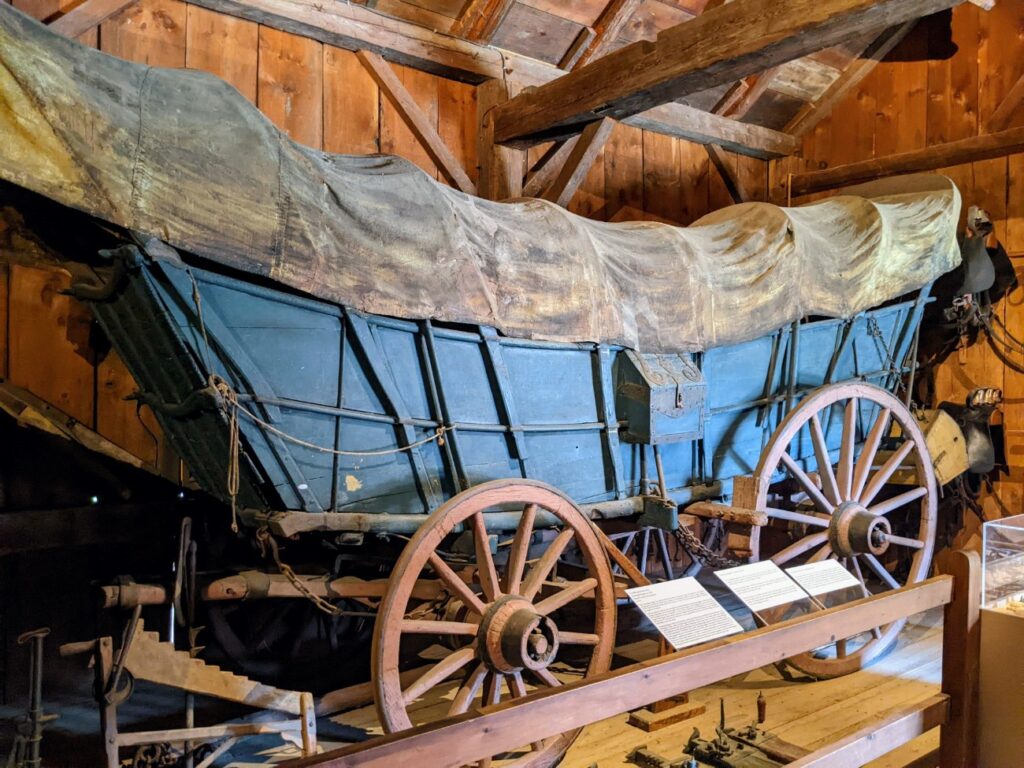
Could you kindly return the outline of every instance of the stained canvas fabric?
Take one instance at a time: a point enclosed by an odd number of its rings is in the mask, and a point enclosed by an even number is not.
[[[266,277],[300,291],[370,313],[490,325],[509,335],[553,340],[610,342],[654,353],[697,350],[753,339],[806,315],[847,317],[923,286],[960,263],[956,234],[961,198],[952,181],[940,176],[915,176],[862,187],[849,194],[793,209],[755,202],[721,209],[684,228],[657,223],[606,224],[582,218],[544,200],[492,203],[443,186],[402,159],[386,156],[353,157],[328,154],[293,143],[226,82],[202,72],[148,67],[116,59],[59,36],[9,6],[0,3],[0,178],[107,221],[152,236],[210,261]]]

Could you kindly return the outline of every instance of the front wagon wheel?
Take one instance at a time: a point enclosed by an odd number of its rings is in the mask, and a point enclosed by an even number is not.
[[[754,476],[755,509],[767,511],[771,527],[753,530],[752,547],[754,559],[769,558],[782,567],[835,558],[858,579],[862,596],[899,588],[926,579],[932,559],[937,515],[937,490],[932,461],[922,432],[912,413],[892,393],[871,384],[853,382],[827,386],[811,393],[780,424],[763,452]],[[816,678],[833,678],[859,670],[891,648],[906,620],[902,619],[856,637],[836,639],[835,646],[792,657],[789,664]]]
[[[375,702],[382,727],[390,733],[529,694],[532,689],[560,686],[567,675],[593,676],[609,670],[615,636],[615,595],[610,566],[594,527],[573,502],[548,485],[528,480],[497,480],[468,489],[441,506],[424,522],[402,552],[378,612],[372,652]],[[579,732],[574,731],[525,744],[516,750],[479,761],[482,766],[515,766],[519,768],[546,768],[557,764]],[[485,510],[522,512],[510,543],[504,533],[496,555],[485,522]],[[584,560],[570,580],[556,576],[555,566],[569,545],[574,543]],[[401,662],[419,650],[431,660],[415,672],[400,676]],[[472,535],[472,552],[453,551],[454,534],[461,530]],[[568,655],[574,663],[570,668],[562,663]]]

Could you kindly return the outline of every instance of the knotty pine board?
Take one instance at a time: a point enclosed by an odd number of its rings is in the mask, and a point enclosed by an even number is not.
[[[323,45],[316,41],[279,31],[270,27],[259,26],[259,63],[257,83],[257,107],[294,140],[306,146],[321,150],[323,135]]]
[[[70,287],[70,275],[60,270],[10,265],[9,300],[9,377],[13,384],[27,389],[90,428],[94,425],[94,394],[95,372],[92,358],[93,352],[89,345],[92,319],[88,308],[60,292]]]
[[[235,18],[193,5],[187,5],[186,53],[185,66],[191,69],[203,70],[221,78],[233,86],[252,103],[256,103],[259,44],[259,25],[247,20]]]
[[[324,151],[347,154],[373,154],[379,152],[380,116],[380,96],[378,86],[354,53],[325,44],[323,69],[324,103]]]

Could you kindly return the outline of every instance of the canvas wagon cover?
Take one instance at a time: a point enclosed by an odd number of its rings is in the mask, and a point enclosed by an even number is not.
[[[491,325],[510,335],[554,340],[615,342],[647,351],[696,350],[755,338],[806,315],[846,317],[922,286],[960,263],[956,235],[961,198],[952,182],[940,176],[909,177],[795,209],[753,202],[720,210],[684,229],[657,223],[609,224],[587,220],[543,200],[491,203],[445,187],[403,160],[387,156],[354,157],[325,154],[293,143],[226,82],[202,72],[154,68],[125,62],[63,38],[0,2],[0,178],[110,222],[150,235],[211,261],[264,276],[301,291],[369,313]]]

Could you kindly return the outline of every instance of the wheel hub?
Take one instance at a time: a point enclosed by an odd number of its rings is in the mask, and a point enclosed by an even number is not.
[[[545,668],[554,661],[559,647],[557,627],[551,619],[536,612],[532,603],[518,596],[502,596],[489,607],[478,632],[478,652],[482,660],[494,670],[505,673],[526,669],[537,670]]]
[[[875,555],[882,555],[888,548],[888,537],[891,533],[891,526],[887,518],[881,515],[875,515],[856,501],[847,501],[838,506],[831,517],[828,533],[830,545],[837,555],[846,556],[868,553]]]

